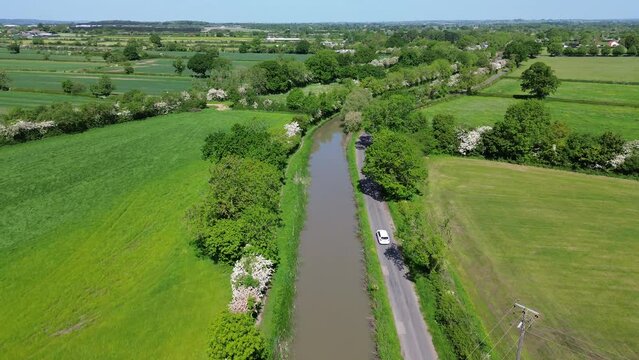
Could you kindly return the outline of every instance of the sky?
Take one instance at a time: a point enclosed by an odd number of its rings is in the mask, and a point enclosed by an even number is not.
[[[540,19],[639,19],[639,0],[527,0],[523,1],[511,0],[361,0],[194,0],[98,0],[2,0],[0,18],[84,21],[97,20],[135,20],[142,21],[197,20],[213,22],[276,22],[280,23],[301,22],[362,22],[385,21],[449,20]]]

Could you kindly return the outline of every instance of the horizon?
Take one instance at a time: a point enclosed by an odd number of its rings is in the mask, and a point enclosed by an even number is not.
[[[139,22],[168,21],[178,18],[213,23],[255,23],[276,24],[299,23],[365,23],[451,21],[506,21],[510,19],[528,21],[559,20],[576,20],[593,21],[610,19],[617,20],[631,20],[639,17],[639,3],[629,4],[623,0],[613,0],[603,3],[592,0],[572,1],[558,3],[551,0],[541,0],[534,3],[519,4],[514,7],[508,0],[495,0],[489,6],[469,0],[460,0],[452,4],[446,4],[416,0],[397,0],[391,5],[378,1],[355,0],[350,2],[341,2],[334,0],[327,0],[320,2],[301,3],[290,0],[275,0],[267,3],[248,0],[239,0],[234,2],[214,4],[203,4],[198,0],[183,0],[178,7],[165,0],[157,0],[151,8],[147,4],[122,0],[114,0],[108,3],[78,3],[73,0],[60,0],[54,3],[43,2],[39,0],[24,0],[3,5],[3,19],[43,19],[53,21],[78,22],[101,21],[96,19],[120,19],[125,17]],[[627,18],[630,13],[633,17]]]

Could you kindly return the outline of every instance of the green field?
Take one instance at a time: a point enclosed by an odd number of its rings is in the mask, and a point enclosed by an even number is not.
[[[43,105],[48,105],[52,103],[67,102],[74,104],[80,104],[93,101],[97,101],[95,98],[86,96],[75,96],[58,94],[36,93],[26,92],[10,91],[8,92],[0,92],[0,114],[5,113],[11,109],[16,107],[31,108]]]
[[[209,166],[200,158],[200,148],[206,135],[217,129],[226,128],[237,122],[254,122],[260,119],[279,129],[292,115],[277,113],[205,110],[199,113],[185,113],[111,126],[74,135],[63,135],[33,142],[0,148],[0,234],[0,320],[0,348],[4,358],[103,358],[107,359],[138,358],[205,358],[209,324],[215,314],[225,307],[230,297],[229,267],[198,258],[190,244],[184,216],[187,209],[198,201],[206,187]]]
[[[639,85],[600,84],[596,84],[579,82],[562,82],[556,93],[549,96],[549,99],[557,99],[574,101],[601,102],[608,104],[624,104],[633,105],[639,108]],[[482,91],[483,94],[494,94],[503,96],[522,95],[527,94],[521,91],[520,85],[520,81],[515,79],[502,79],[492,86]]]
[[[543,313],[526,337],[527,359],[582,359],[587,358],[630,359],[639,358],[639,343],[635,340],[639,329],[639,317],[633,315],[639,310],[639,263],[636,258],[639,248],[637,233],[639,226],[639,182],[479,160],[456,158],[434,158],[429,160],[429,192],[426,203],[435,224],[449,223],[453,261],[487,328],[491,330],[515,299]],[[500,344],[501,354],[513,351],[517,332],[513,329]],[[494,344],[506,332],[504,324],[514,322],[515,314],[491,333]],[[595,356],[592,351],[599,353],[602,357]]]
[[[557,57],[541,56],[536,59],[529,60],[521,65],[512,75],[517,77],[534,62],[541,61],[551,66],[560,79],[600,81],[617,82],[639,82],[639,57]]]
[[[140,90],[148,94],[158,95],[168,91],[178,91],[187,90],[191,88],[194,79],[187,76],[181,77],[152,76],[115,74],[110,76],[116,87],[115,93],[123,93],[135,89]],[[98,81],[100,74],[54,73],[40,72],[13,72],[9,71],[9,76],[12,80],[12,87],[20,90],[62,92],[61,84],[63,80],[70,79],[84,84],[88,87]]]
[[[547,108],[550,112],[553,120],[564,122],[572,129],[576,131],[600,134],[606,131],[618,132],[628,140],[639,139],[639,108],[623,106],[608,106],[550,101],[545,103]],[[456,117],[459,124],[474,127],[493,124],[497,121],[502,119],[508,107],[520,100],[509,98],[474,96],[464,96],[427,107],[422,110],[429,118],[439,113],[450,113]]]

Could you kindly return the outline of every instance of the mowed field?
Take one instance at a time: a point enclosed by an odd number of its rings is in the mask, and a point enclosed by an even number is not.
[[[31,108],[43,105],[48,105],[52,103],[67,102],[77,105],[88,102],[97,101],[95,98],[87,96],[75,96],[58,94],[40,93],[12,91],[8,92],[0,92],[0,114],[7,113],[10,109],[18,107],[27,108]]]
[[[560,79],[569,80],[603,81],[608,82],[634,82],[639,83],[639,57],[561,57],[539,56],[538,58],[529,60],[521,65],[512,75],[518,77],[534,62],[541,61],[551,66]]]
[[[205,137],[214,130],[230,127],[233,123],[263,121],[279,130],[290,118],[291,114],[206,110],[199,113],[184,113],[106,127],[75,135],[63,135],[29,143],[0,148],[0,246],[0,352],[3,358],[102,359],[142,358],[190,359],[205,358],[209,326],[215,315],[225,307],[230,297],[229,268],[198,257],[190,245],[185,213],[204,192],[208,176],[208,164],[200,158],[200,148]]]
[[[547,101],[545,105],[551,114],[552,120],[564,122],[575,131],[600,134],[606,131],[618,132],[627,140],[639,139],[639,108],[623,106],[611,106],[551,101]],[[449,101],[440,103],[427,107],[422,110],[429,118],[439,113],[448,113],[455,116],[459,124],[474,127],[485,125],[491,125],[502,119],[508,107],[518,101],[526,101],[510,98],[475,96],[464,96]],[[499,86],[502,80],[493,86]]]
[[[634,181],[470,159],[441,157],[429,159],[429,193],[426,199],[431,216],[429,220],[437,224],[448,222],[451,235],[452,258],[465,286],[488,330],[504,319],[491,334],[493,343],[499,343],[500,354],[513,353],[517,338],[516,315],[503,316],[516,300],[541,312],[542,316],[531,328],[525,340],[526,359],[639,359],[639,317],[633,315],[639,311],[639,263],[636,256],[639,252],[639,182]],[[513,325],[503,340],[499,342],[508,325]]]
[[[618,82],[622,78],[632,82],[639,73],[639,57],[633,58],[550,57],[542,56],[537,59],[526,62],[511,75],[518,76],[536,60],[547,62],[555,71],[558,77],[564,79],[580,78],[580,81],[563,81],[556,92],[544,102],[554,121],[564,122],[574,131],[598,134],[608,131],[618,132],[627,140],[639,139],[639,85],[586,82],[584,81],[603,81]],[[510,78],[501,79],[493,85],[483,90],[476,96],[463,96],[426,107],[422,110],[429,118],[439,113],[449,113],[456,116],[458,123],[472,127],[491,125],[502,119],[508,107],[518,101],[524,101],[513,96],[524,95],[520,88],[520,79]]]

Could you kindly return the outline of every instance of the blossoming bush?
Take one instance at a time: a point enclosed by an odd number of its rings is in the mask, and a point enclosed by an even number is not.
[[[463,130],[458,133],[458,138],[460,142],[459,149],[458,148],[459,153],[465,156],[470,155],[474,153],[481,141],[481,135],[493,129],[489,126],[483,126],[469,131]]]
[[[3,143],[7,143],[20,142],[42,138],[46,134],[57,127],[54,121],[32,122],[21,120],[13,124],[6,126],[0,124],[0,137]]]
[[[298,122],[294,121],[292,122],[284,125],[284,128],[286,132],[286,136],[290,138],[295,136],[301,133],[302,130]]]
[[[253,255],[244,257],[235,263],[231,277],[231,284],[233,297],[229,307],[230,311],[236,313],[256,312],[261,308],[263,298],[273,273],[273,262],[260,255]]]
[[[208,90],[207,95],[206,97],[208,101],[214,101],[214,100],[218,101],[222,101],[227,99],[228,98],[228,94],[222,89],[218,89],[212,88]]]
[[[628,158],[634,154],[632,153],[639,151],[639,140],[635,140],[626,143],[623,147],[622,152],[613,158],[609,163],[612,168],[616,169],[623,165]]]

